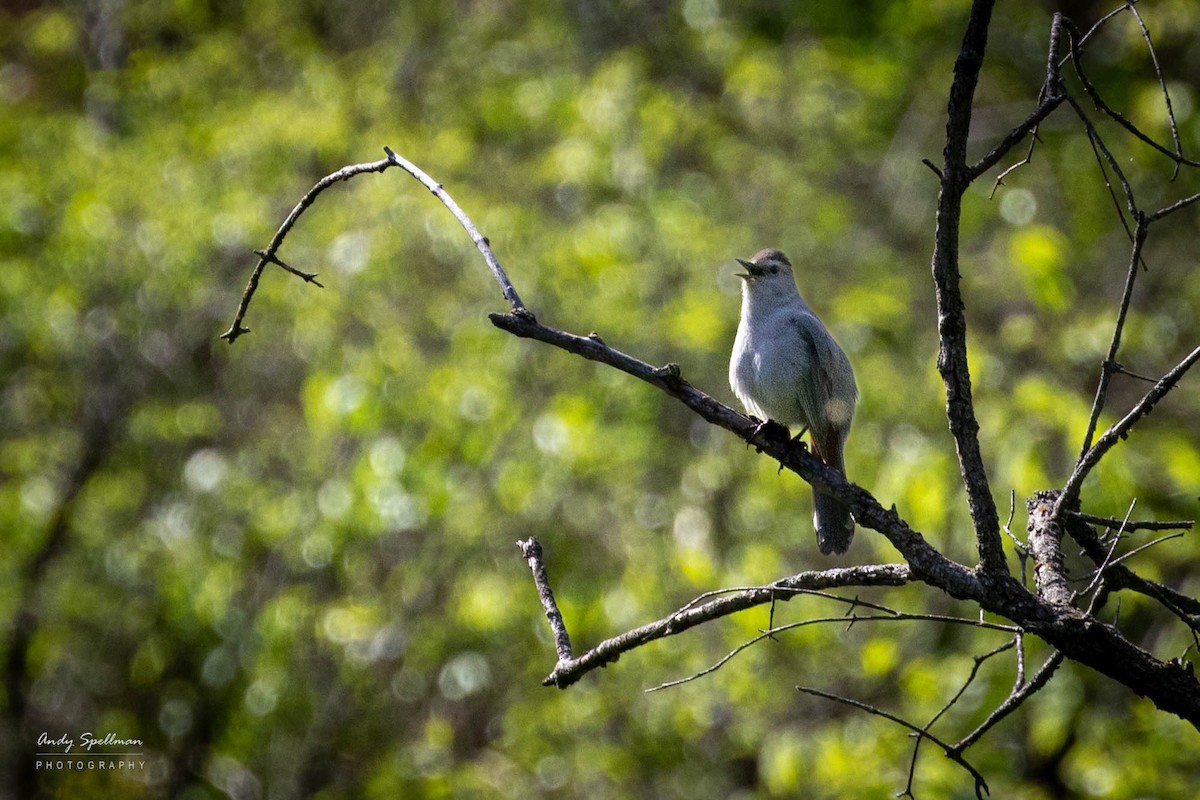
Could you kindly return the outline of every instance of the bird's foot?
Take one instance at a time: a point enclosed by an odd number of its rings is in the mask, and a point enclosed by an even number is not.
[[[799,449],[804,452],[808,452],[808,447],[802,439],[803,435],[809,430],[808,426],[804,426],[795,436],[789,438],[789,449]],[[785,464],[781,461],[776,474],[781,474]]]
[[[748,440],[750,444],[754,445],[758,452],[762,452],[762,448],[757,442],[781,443],[790,441],[791,437],[787,427],[773,420],[759,420],[754,417],[750,417],[756,424]]]
[[[807,446],[800,439],[809,431],[809,427],[805,424],[795,436],[790,439],[793,446],[798,445],[807,450]]]

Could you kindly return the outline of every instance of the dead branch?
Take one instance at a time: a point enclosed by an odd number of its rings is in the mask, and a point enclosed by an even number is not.
[[[1115,530],[1123,529],[1129,532],[1144,530],[1150,531],[1165,530],[1192,529],[1196,523],[1192,520],[1166,520],[1162,521],[1132,520],[1124,520],[1111,517],[1105,517],[1079,512],[1070,512],[1071,516],[1083,522]]]
[[[1177,385],[1179,381],[1200,358],[1200,345],[1162,377],[1122,419],[1112,425],[1080,459],[1067,482],[1058,501],[1060,508],[1069,508],[1076,500],[1083,481],[1106,453],[1121,440],[1126,438],[1133,426],[1151,412],[1157,403]],[[1062,511],[1055,511],[1058,516]]]
[[[955,705],[959,702],[967,690],[973,683],[984,663],[994,657],[1018,646],[1021,640],[1021,635],[1018,631],[1013,639],[987,652],[980,655],[973,656],[973,665],[967,678],[959,689],[951,698],[930,720],[922,729],[927,733],[931,730],[932,726]],[[917,762],[921,744],[926,738],[922,736],[917,736],[914,744],[912,756],[910,762],[908,778],[905,789],[899,796],[914,798],[913,787]],[[1018,676],[1020,676],[1022,663],[1020,657],[1022,651],[1018,648]]]
[[[965,307],[960,286],[959,257],[959,226],[962,210],[962,199],[973,178],[966,157],[975,92],[983,63],[994,0],[974,0],[960,51],[954,65],[954,77],[949,94],[945,145],[936,217],[937,223],[932,264],[938,315],[939,350],[937,366],[945,387],[947,416],[955,444],[974,528],[982,573],[987,575],[1008,576],[1009,572],[1002,545],[998,512],[992,497],[978,438],[979,426],[975,415],[968,359]]]
[[[764,640],[774,640],[782,633],[815,625],[835,623],[846,623],[847,628],[862,622],[883,622],[914,621],[966,626],[1019,634],[1019,629],[1013,626],[993,623],[977,618],[956,617],[945,615],[911,613],[885,609],[886,613],[871,615],[830,616],[811,618],[768,628],[750,639],[740,644],[712,665],[685,677],[668,681],[646,690],[648,693],[675,687],[714,673],[742,652]],[[1011,642],[1003,648],[1011,647]]]
[[[981,800],[988,791],[987,783],[981,774],[963,757],[961,752],[919,726],[889,712],[867,703],[809,687],[797,686],[796,689],[801,692],[851,706],[891,721],[909,729],[914,734],[929,741],[944,751],[946,757],[958,764],[970,773],[974,780],[976,796]]]
[[[259,284],[263,271],[268,263],[274,263],[314,284],[316,273],[306,273],[285,265],[276,258],[277,251],[302,214],[324,190],[337,183],[365,173],[384,171],[394,164],[389,158],[380,161],[346,166],[322,178],[303,196],[284,221],[265,250],[254,250],[260,259],[253,270],[238,306],[233,323],[221,337],[231,344],[243,334],[251,332],[242,323]]]
[[[550,675],[543,680],[543,685],[564,688],[576,682],[585,674],[615,661],[624,653],[655,640],[675,635],[694,627],[750,608],[788,599],[801,592],[853,586],[900,586],[910,581],[909,570],[902,565],[884,564],[803,572],[768,585],[748,588],[699,603],[693,601],[670,615],[601,642],[578,657],[560,658]]]

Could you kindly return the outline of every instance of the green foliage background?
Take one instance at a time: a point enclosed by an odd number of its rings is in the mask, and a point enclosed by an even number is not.
[[[538,535],[577,648],[666,613],[707,589],[756,583],[827,564],[815,551],[806,486],[657,392],[615,372],[495,330],[485,316],[505,306],[468,239],[434,197],[398,171],[360,177],[321,196],[280,251],[287,262],[321,273],[324,291],[269,270],[246,322],[255,332],[230,347],[216,338],[228,325],[255,257],[298,198],[322,175],[393,148],[441,180],[489,237],[527,303],[545,322],[604,340],[651,363],[678,362],[693,384],[731,403],[724,374],[739,307],[732,258],[777,245],[795,261],[801,289],[853,358],[863,395],[847,458],[851,475],[953,556],[971,563],[972,538],[942,409],[929,263],[936,182],[920,159],[939,160],[947,89],[967,2],[749,3],[515,2],[109,2],[13,3],[0,13],[0,439],[0,616],[9,624],[1,797],[21,797],[31,778],[47,797],[318,798],[451,797],[884,797],[904,788],[912,742],[897,725],[796,693],[798,683],[863,699],[917,721],[933,716],[999,635],[923,624],[812,626],[752,648],[706,679],[652,695],[642,690],[706,667],[769,623],[765,608],[642,649],[565,692],[540,687],[554,653],[516,538]],[[967,198],[962,259],[982,438],[999,507],[1015,492],[1019,534],[1025,496],[1063,483],[1078,450],[1126,268],[1128,245],[1080,125],[1060,110],[1033,159],[991,198],[986,178]],[[1200,777],[1196,731],[1083,669],[1065,666],[1047,690],[971,752],[998,797],[1192,797]],[[1105,463],[1084,489],[1086,510],[1119,517],[1196,518],[1200,478],[1200,395],[1193,375]],[[1136,373],[1160,375],[1200,340],[1195,209],[1153,233],[1120,360]],[[1048,10],[1024,2],[997,9],[974,126],[978,155],[1033,108],[1044,71]],[[1161,93],[1136,24],[1125,14],[1092,41],[1088,64],[1113,106],[1169,141]],[[1200,153],[1198,6],[1187,0],[1146,1],[1141,7],[1168,76],[1185,152]],[[40,732],[141,737],[149,766],[129,773],[28,771]],[[1148,208],[1197,191],[1200,181],[1102,125]],[[934,732],[955,740],[1007,694],[1016,670],[1011,654],[995,658]],[[1162,658],[1182,655],[1190,638],[1137,598],[1122,598],[1120,627]],[[1197,593],[1199,547],[1191,535],[1138,557],[1144,574]],[[917,767],[919,796],[971,797],[967,775],[927,748]],[[971,608],[914,587],[862,595],[905,609],[974,616]],[[799,598],[776,609],[775,623],[843,613],[829,601]],[[895,560],[882,538],[860,531],[849,563]],[[1145,390],[1141,382],[1116,380],[1109,422]],[[28,611],[28,659],[14,664],[20,611]],[[1077,3],[1082,25],[1109,9]],[[1030,670],[1047,653],[1030,642]]]

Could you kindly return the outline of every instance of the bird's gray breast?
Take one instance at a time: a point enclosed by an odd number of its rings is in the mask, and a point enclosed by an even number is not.
[[[808,424],[800,399],[800,390],[812,369],[810,349],[793,314],[781,313],[752,326],[740,325],[731,361],[730,381],[736,395],[755,416],[776,421],[786,425]]]

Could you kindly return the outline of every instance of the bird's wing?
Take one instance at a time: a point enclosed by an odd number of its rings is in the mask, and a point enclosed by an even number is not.
[[[828,462],[840,448],[840,442],[850,424],[857,395],[852,369],[846,356],[821,322],[812,314],[801,314],[796,316],[793,322],[800,334],[800,340],[806,352],[812,379],[800,383],[799,400],[812,429],[814,445],[823,459]]]

